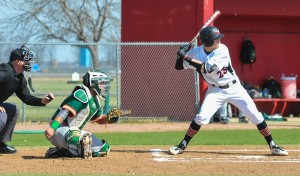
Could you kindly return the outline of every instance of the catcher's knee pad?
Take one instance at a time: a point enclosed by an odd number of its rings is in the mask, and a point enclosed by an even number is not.
[[[73,156],[79,156],[83,158],[88,158],[92,156],[91,148],[92,142],[92,138],[90,133],[85,133],[81,134],[80,130],[77,128],[70,128],[70,130],[67,135],[67,141],[68,149]]]
[[[104,140],[101,140],[102,144],[98,146],[94,146],[92,149],[92,156],[95,157],[101,157],[106,156],[108,155],[110,151],[110,147],[108,143]]]

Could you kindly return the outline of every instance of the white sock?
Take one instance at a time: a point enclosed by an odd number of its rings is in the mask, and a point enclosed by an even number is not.
[[[272,148],[272,146],[276,145],[274,141],[272,140],[270,143],[270,148]]]

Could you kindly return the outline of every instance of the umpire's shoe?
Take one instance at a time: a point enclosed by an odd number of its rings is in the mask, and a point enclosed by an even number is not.
[[[13,154],[17,152],[17,151],[14,147],[10,146],[3,142],[0,142],[0,154]]]
[[[92,157],[92,137],[90,133],[85,133],[80,139],[81,156],[81,158],[85,158],[86,159]]]

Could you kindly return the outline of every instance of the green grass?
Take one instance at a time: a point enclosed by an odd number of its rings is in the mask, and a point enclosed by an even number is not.
[[[185,131],[174,131],[170,132],[121,132],[95,134],[98,138],[106,139],[110,145],[173,145],[178,144],[185,134]],[[202,130],[194,137],[190,143],[190,145],[265,145],[266,143],[260,133],[256,130]],[[43,134],[14,134],[12,139],[11,145],[16,146],[51,146],[50,142],[46,140]],[[272,135],[276,142],[282,145],[300,145],[300,129],[272,129]]]

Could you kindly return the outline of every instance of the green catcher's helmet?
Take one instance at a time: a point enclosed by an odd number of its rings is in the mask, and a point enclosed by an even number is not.
[[[107,87],[108,88],[110,81],[109,77],[104,73],[103,72],[95,71],[88,71],[83,77],[83,84],[88,87],[92,87],[96,92],[101,97]],[[103,92],[101,92],[102,90]]]

